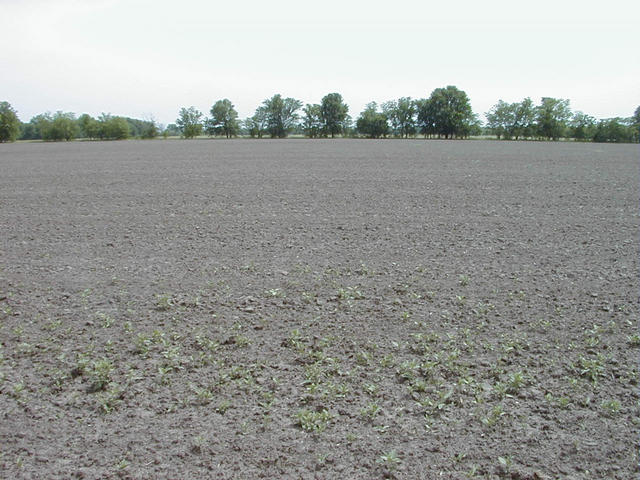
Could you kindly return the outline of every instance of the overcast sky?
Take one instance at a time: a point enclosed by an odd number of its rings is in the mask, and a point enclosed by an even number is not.
[[[60,110],[97,115],[103,112],[139,118],[153,118],[164,124],[174,122],[180,107],[194,106],[207,114],[214,101],[229,97],[243,118],[251,115],[262,101],[276,93],[317,104],[326,93],[341,92],[354,119],[369,101],[381,102],[403,96],[427,98],[433,89],[453,84],[468,93],[475,113],[483,114],[500,99],[513,103],[529,96],[537,104],[543,96],[570,99],[572,108],[600,118],[631,115],[640,102],[640,2],[636,0],[540,0],[523,2],[508,0],[437,2],[426,1],[324,0],[313,2],[286,0],[224,2],[183,0],[0,0],[4,46],[0,50],[0,100],[10,102],[23,122],[42,112]]]

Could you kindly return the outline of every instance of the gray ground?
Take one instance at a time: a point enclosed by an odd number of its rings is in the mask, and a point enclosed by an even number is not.
[[[639,170],[637,145],[464,141],[156,141],[0,145],[0,477],[7,478],[574,478],[633,478],[638,473],[638,318]]]

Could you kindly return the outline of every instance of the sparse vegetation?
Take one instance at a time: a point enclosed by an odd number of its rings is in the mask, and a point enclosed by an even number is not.
[[[220,142],[211,161],[181,160],[169,142],[144,142],[146,149],[165,144],[153,159],[155,170],[141,172],[136,158],[105,174],[102,162],[44,158],[23,164],[6,158],[8,177],[0,175],[0,217],[8,226],[0,248],[12,265],[0,265],[0,430],[4,440],[0,464],[10,477],[40,477],[44,468],[90,476],[131,478],[175,472],[188,476],[296,478],[304,471],[323,478],[527,478],[564,477],[563,470],[601,478],[632,477],[638,469],[632,430],[638,425],[637,302],[632,301],[636,285],[631,176],[638,174],[624,147],[614,146],[616,169],[602,169],[603,155],[590,160],[584,145],[562,145],[563,161],[542,161],[513,146],[507,163],[489,143],[490,155],[473,148],[453,158],[450,144],[431,146],[428,155],[417,142],[380,142],[370,151],[367,142],[345,141],[343,148],[362,149],[345,163],[332,142],[275,143],[255,162],[248,159],[252,143],[234,142],[242,160],[226,163],[228,142]],[[289,159],[320,147],[318,164]],[[403,169],[394,169],[383,158],[401,153]],[[101,146],[110,160],[124,144]],[[559,145],[535,144],[556,159]],[[610,252],[601,245],[615,247],[616,271],[610,270]],[[199,159],[206,142],[190,142]],[[96,143],[57,146],[89,150]],[[40,169],[34,177],[21,170],[29,166]],[[363,172],[384,167],[384,177]],[[477,182],[487,186],[480,194],[470,187]],[[90,198],[78,178],[92,185]],[[559,212],[571,211],[570,226]],[[56,221],[63,212],[71,223]]]

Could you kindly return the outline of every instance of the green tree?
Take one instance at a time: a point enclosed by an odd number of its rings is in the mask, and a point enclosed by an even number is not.
[[[454,86],[446,86],[448,87],[435,89],[432,93],[429,99],[430,108],[433,118],[435,133],[443,136],[447,139],[457,137],[466,136],[465,132],[470,130],[470,126],[475,120],[467,94],[463,91]]]
[[[539,136],[551,140],[557,140],[565,135],[568,123],[571,117],[571,112],[569,104],[569,100],[563,99],[558,99],[547,97],[543,97],[540,104],[536,109],[537,132]]]
[[[181,134],[180,130],[176,124],[172,123],[173,124],[168,124],[166,128],[162,134],[166,137],[165,138],[169,136],[180,136]]]
[[[579,111],[574,113],[569,123],[569,128],[570,136],[575,139],[581,141],[587,141],[592,139],[595,132],[596,118]]]
[[[100,124],[96,119],[89,115],[85,113],[79,117],[77,122],[80,133],[79,135],[83,138],[94,139],[99,138],[100,132]]]
[[[635,135],[640,138],[640,107],[639,105],[636,109],[632,118],[632,123],[635,130]]]
[[[20,131],[19,140],[31,140],[41,138],[35,124],[31,122],[27,123],[21,123],[20,127]]]
[[[434,103],[432,103],[431,99],[421,99],[416,101],[417,117],[416,125],[419,129],[420,133],[424,135],[424,137],[435,135],[437,133],[436,128],[436,112]]]
[[[490,130],[496,136],[499,141],[501,137],[507,138],[509,127],[513,121],[513,110],[510,104],[500,99],[485,115],[487,120],[487,126]]]
[[[378,106],[376,102],[371,102],[365,106],[365,110],[360,115],[356,122],[356,126],[359,133],[369,138],[379,138],[387,135],[389,128],[388,120],[386,116],[383,112],[378,111]]]
[[[533,137],[535,134],[535,130],[536,110],[532,100],[528,97],[521,102],[514,104],[513,108],[514,110],[514,122],[510,131],[510,134],[517,140],[521,137]]]
[[[382,104],[382,109],[389,120],[393,134],[406,138],[416,133],[416,122],[417,104],[409,97],[403,97],[397,100],[392,100]]]
[[[4,101],[0,103],[0,142],[14,142],[18,137],[20,133],[20,121],[17,115],[17,113],[8,102]]]
[[[224,135],[229,138],[238,134],[239,129],[238,114],[231,101],[226,99],[216,101],[210,110],[211,118],[206,121],[206,130],[209,135]]]
[[[593,139],[594,142],[628,143],[638,141],[638,135],[632,118],[628,119],[619,118],[615,118],[603,119],[598,122],[595,128]]]
[[[152,119],[143,121],[142,130],[141,128],[140,137],[144,139],[152,139],[156,137],[160,134],[160,128],[154,118],[150,118]]]
[[[323,123],[321,117],[321,106],[317,104],[308,104],[303,108],[302,127],[305,135],[310,138],[317,138],[322,134]]]
[[[251,138],[262,138],[267,131],[268,121],[266,109],[264,105],[258,107],[252,117],[245,119],[244,126]]]
[[[102,113],[98,120],[99,125],[98,136],[101,139],[123,140],[129,137],[131,133],[131,124],[125,117],[113,116],[110,114]]]
[[[320,108],[320,117],[322,124],[322,131],[324,136],[331,135],[332,139],[337,134],[343,133],[344,129],[344,123],[348,113],[348,107],[343,101],[342,96],[338,93],[331,93],[322,98]]]
[[[75,137],[77,133],[77,127],[75,115],[70,112],[66,112],[58,111],[53,117],[51,127],[48,132],[48,136],[47,140],[60,141],[62,140],[69,141]]]
[[[47,113],[40,114],[33,117],[29,123],[33,125],[34,137],[32,138],[39,139],[47,139],[49,136],[49,132],[51,128],[52,122],[52,117],[50,113],[46,112]]]
[[[267,130],[272,138],[285,138],[294,127],[298,119],[297,111],[303,106],[301,101],[291,98],[284,98],[279,94],[275,94],[272,98],[268,99],[263,102],[264,111],[266,116]]]
[[[188,108],[181,108],[178,119],[175,121],[183,137],[189,139],[193,138],[201,134],[203,130],[202,119],[203,114],[194,107],[192,106]]]

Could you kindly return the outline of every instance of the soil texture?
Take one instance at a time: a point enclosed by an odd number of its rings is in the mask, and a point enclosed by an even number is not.
[[[0,145],[0,477],[9,479],[188,478],[413,479],[630,479],[638,476],[638,324],[639,167],[637,146],[528,142],[388,140],[222,140],[43,143]]]

